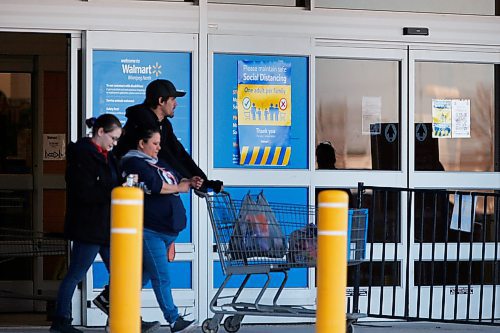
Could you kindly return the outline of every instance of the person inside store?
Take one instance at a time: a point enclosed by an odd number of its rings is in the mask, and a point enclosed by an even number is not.
[[[336,163],[337,159],[336,158],[336,152],[334,147],[330,141],[326,141],[319,143],[316,147],[316,154],[317,170],[337,170]],[[349,207],[355,207],[355,199],[350,189],[343,189],[348,194],[349,198]],[[319,193],[322,189],[316,189],[316,201],[317,203]]]
[[[324,141],[317,145],[316,149],[316,153],[317,169],[336,169],[336,157],[335,150],[332,144],[328,141]]]
[[[61,283],[58,292],[56,309],[49,332],[58,333],[76,333],[82,331],[72,326],[71,309],[71,302],[76,286],[83,278],[99,253],[109,272],[110,248],[110,233],[111,191],[117,186],[121,185],[123,181],[121,177],[118,165],[112,151],[118,141],[122,132],[121,123],[114,115],[104,114],[96,118],[91,118],[86,121],[87,126],[92,129],[91,137],[80,138],[76,143],[70,143],[67,148],[67,164],[65,176],[66,184],[66,209],[64,233],[66,238],[72,241],[72,246],[68,271]]]
[[[166,253],[181,231],[186,228],[186,212],[179,194],[188,192],[192,188],[198,188],[202,185],[203,179],[197,175],[188,179],[181,176],[178,172],[165,162],[158,158],[158,154],[161,149],[161,136],[158,128],[148,129],[138,128],[136,132],[138,136],[136,149],[128,151],[121,159],[122,168],[124,173],[138,175],[138,179],[144,191],[143,266],[143,286],[151,281],[154,292],[165,319],[169,323],[171,332],[179,332],[191,325],[194,321],[184,319],[184,316],[180,315],[173,299],[172,293],[168,259]]]

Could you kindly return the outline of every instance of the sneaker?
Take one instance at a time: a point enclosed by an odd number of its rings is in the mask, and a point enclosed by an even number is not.
[[[151,333],[156,331],[161,327],[161,323],[157,321],[150,322],[144,321],[141,318],[141,333]],[[105,327],[105,332],[110,332],[109,320],[108,320]]]
[[[53,321],[51,326],[50,328],[50,332],[55,333],[82,333],[84,332],[80,330],[71,325],[72,320],[71,319],[63,318],[58,318]]]
[[[109,315],[109,301],[101,292],[93,301],[93,302],[96,306],[98,308],[102,311],[107,315]]]
[[[179,332],[190,326],[194,321],[194,320],[189,321],[184,319],[184,318],[185,317],[180,315],[176,321],[170,325],[171,332]]]

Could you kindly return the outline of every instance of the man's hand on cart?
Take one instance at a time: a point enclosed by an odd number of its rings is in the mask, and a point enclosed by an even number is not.
[[[193,176],[190,180],[190,184],[192,188],[196,189],[196,190],[201,188],[204,182],[204,179],[198,176]]]
[[[212,191],[216,193],[220,193],[224,191],[224,189],[223,182],[219,180],[204,180],[202,184],[199,188],[195,188],[195,194],[201,198],[205,198],[207,195],[207,193]]]

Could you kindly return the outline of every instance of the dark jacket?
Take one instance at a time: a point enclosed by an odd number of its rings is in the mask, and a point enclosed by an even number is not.
[[[107,160],[96,148],[89,138],[83,138],[74,143],[70,143],[67,148],[66,189],[67,199],[66,206],[65,235],[68,239],[103,245],[109,245],[110,237],[110,222],[111,192],[113,188],[120,185],[122,181],[119,172],[117,163],[112,152],[108,152]]]
[[[136,150],[131,150],[121,160],[123,171],[128,174],[137,174],[140,182],[144,183],[144,228],[175,236],[186,227],[186,212],[179,194],[160,194],[164,182],[172,184],[177,184],[179,180],[179,175],[167,164],[160,160],[154,159]]]
[[[159,128],[161,132],[161,139],[160,143],[161,147],[158,157],[173,168],[184,178],[191,178],[198,175],[207,181],[207,176],[196,164],[174,134],[172,125],[167,117],[160,123],[155,113],[144,104],[139,104],[127,108],[126,113],[127,121],[123,129],[123,132],[117,146],[114,150],[116,157],[121,158],[129,151],[136,148],[136,143],[138,139],[138,128],[146,129]]]

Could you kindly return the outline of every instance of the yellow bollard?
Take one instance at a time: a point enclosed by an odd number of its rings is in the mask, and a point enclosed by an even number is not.
[[[115,333],[140,333],[140,318],[142,275],[143,216],[143,191],[134,187],[117,187],[112,192],[111,223],[110,298],[110,332]]]
[[[318,203],[318,242],[317,265],[317,304],[316,333],[344,333],[346,330],[346,298],[347,268],[347,236],[348,214],[348,196],[346,192],[336,190],[320,191]]]

